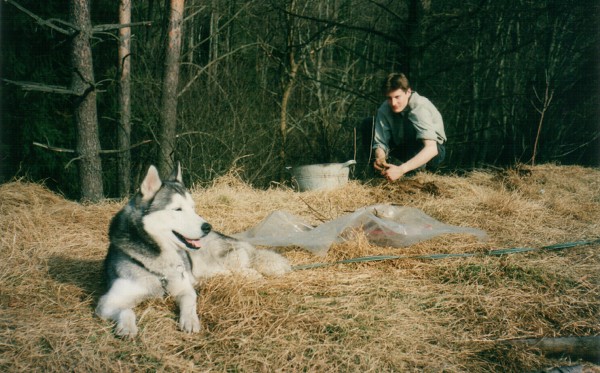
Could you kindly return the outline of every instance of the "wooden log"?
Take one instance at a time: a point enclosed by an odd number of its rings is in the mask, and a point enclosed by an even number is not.
[[[528,339],[520,339],[504,341],[505,344],[521,348],[528,347],[539,349],[544,355],[551,356],[567,356],[573,359],[580,359],[595,363],[600,363],[600,336],[590,336],[588,337],[568,337],[550,338]]]

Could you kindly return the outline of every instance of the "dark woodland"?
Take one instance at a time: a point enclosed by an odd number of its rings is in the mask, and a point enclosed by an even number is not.
[[[447,137],[447,158],[441,172],[457,172],[470,169],[544,163],[573,164],[595,167],[600,166],[599,89],[600,2],[593,0],[436,1],[424,0],[209,0],[143,0],[131,1],[85,0],[1,0],[1,62],[0,183],[19,178],[41,182],[73,199],[90,200],[128,195],[151,163],[165,171],[177,160],[184,166],[188,184],[202,185],[227,172],[236,172],[243,180],[260,189],[289,180],[285,166],[358,160],[353,178],[368,177],[368,140],[361,132],[364,121],[373,115],[381,102],[380,81],[390,72],[406,72],[414,89],[431,100],[443,114]],[[130,4],[130,19],[122,12]]]

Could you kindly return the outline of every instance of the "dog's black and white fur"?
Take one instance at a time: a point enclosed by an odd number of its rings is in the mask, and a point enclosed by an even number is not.
[[[180,311],[179,326],[181,330],[191,333],[198,332],[201,328],[196,309],[197,294],[194,288],[202,278],[236,273],[255,278],[263,274],[272,276],[283,275],[291,270],[289,263],[283,256],[268,250],[259,250],[249,244],[213,231],[211,225],[196,213],[194,201],[182,182],[180,165],[165,182],[161,180],[155,167],[151,165],[141,185],[140,190],[111,221],[109,232],[110,245],[104,264],[104,271],[108,290],[99,300],[96,311],[99,316],[116,322],[116,334],[123,337],[134,337],[138,332],[134,307],[145,299],[170,295],[175,299]]]

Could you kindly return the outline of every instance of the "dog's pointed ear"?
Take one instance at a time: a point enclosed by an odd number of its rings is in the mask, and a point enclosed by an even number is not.
[[[155,166],[151,165],[141,185],[140,190],[143,200],[149,200],[154,197],[154,196],[162,186],[162,182],[160,178],[159,174]]]
[[[182,176],[181,166],[180,162],[177,162],[176,166],[173,170],[169,178],[169,181],[175,181],[181,183],[183,183]]]

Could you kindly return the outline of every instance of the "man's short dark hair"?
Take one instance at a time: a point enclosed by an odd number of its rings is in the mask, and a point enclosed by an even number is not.
[[[411,88],[408,80],[406,76],[402,73],[390,73],[385,79],[382,85],[382,90],[384,95],[387,95],[389,92],[401,89],[406,92]]]

